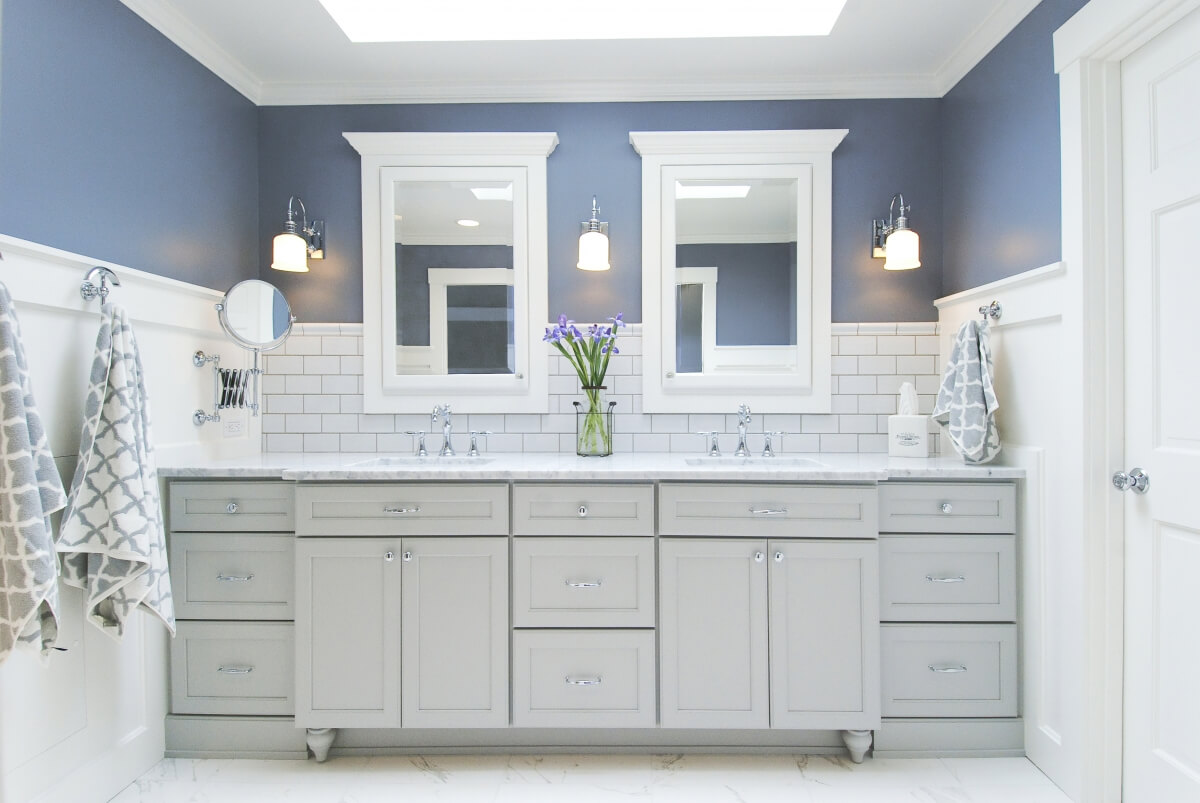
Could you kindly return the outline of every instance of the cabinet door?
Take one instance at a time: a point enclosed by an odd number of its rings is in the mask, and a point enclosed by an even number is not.
[[[399,539],[355,538],[298,538],[296,545],[296,725],[302,727],[395,727],[400,725],[399,692],[401,548]]]
[[[770,587],[770,624],[771,726],[782,728],[829,729],[874,729],[880,725],[878,578],[877,542],[773,541],[769,543]]]
[[[442,538],[404,539],[403,572],[402,702],[404,727],[437,728],[478,727],[505,727],[508,723],[508,538]]]
[[[661,539],[660,548],[661,723],[663,727],[764,728],[768,726],[767,572],[766,541],[755,540],[692,539]]]

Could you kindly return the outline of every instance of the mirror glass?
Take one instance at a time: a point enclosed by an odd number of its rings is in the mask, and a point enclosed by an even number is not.
[[[392,181],[396,304],[395,348],[397,374],[515,374],[514,223],[513,182],[504,180],[425,181],[399,180]]]
[[[674,370],[679,374],[727,373],[795,370],[797,357],[797,309],[808,303],[808,288],[797,288],[797,216],[798,180],[794,177],[725,178],[679,177],[674,182],[675,231],[674,264],[675,343]]]
[[[293,321],[290,308],[282,292],[268,282],[257,280],[247,280],[234,285],[226,294],[218,310],[220,323],[228,335],[239,344],[247,348],[263,351],[271,350],[281,345],[290,333]]]

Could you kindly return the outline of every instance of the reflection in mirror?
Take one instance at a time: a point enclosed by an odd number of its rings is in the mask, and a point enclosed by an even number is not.
[[[513,248],[513,185],[511,181],[400,181],[393,181],[396,282],[396,373],[402,375],[427,374],[512,374],[516,371]]]
[[[674,181],[675,229],[676,340],[675,371],[680,374],[786,371],[796,369],[797,307],[810,301],[797,295],[797,213],[798,181],[792,177],[752,178],[712,178],[690,177]]]
[[[265,351],[277,348],[286,338],[292,327],[292,318],[289,306],[282,292],[269,283],[261,280],[246,280],[235,285],[226,294],[218,309],[219,321],[227,333],[239,344],[247,348]]]

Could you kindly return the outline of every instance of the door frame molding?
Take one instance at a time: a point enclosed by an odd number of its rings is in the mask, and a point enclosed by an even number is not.
[[[1115,466],[1124,466],[1123,165],[1121,130],[1121,61],[1138,48],[1200,6],[1200,0],[1092,0],[1054,34],[1055,68],[1060,77],[1060,105],[1062,176],[1062,255],[1069,272],[1063,327],[1079,360],[1071,369],[1079,382],[1067,409],[1078,411],[1080,424],[1072,439],[1077,439],[1080,471],[1067,488],[1077,492],[1074,501],[1085,537],[1083,549],[1085,631],[1082,731],[1079,801],[1118,801],[1122,795],[1123,720],[1124,548],[1123,495],[1112,493],[1108,479]]]

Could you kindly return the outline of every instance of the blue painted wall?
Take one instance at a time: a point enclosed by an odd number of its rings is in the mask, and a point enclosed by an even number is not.
[[[549,300],[551,318],[562,312],[579,321],[603,320],[620,310],[628,321],[641,321],[641,160],[628,141],[629,131],[815,128],[849,128],[849,134],[834,154],[833,253],[833,321],[915,321],[936,319],[932,301],[941,290],[942,207],[939,99],[555,104],[464,104],[267,107],[260,108],[259,260],[263,278],[281,286],[303,321],[362,321],[360,157],[342,137],[344,131],[557,131],[561,143],[548,160]],[[327,222],[326,260],[313,262],[311,273],[286,275],[268,269],[270,240],[283,224],[289,195],[301,195],[311,215]],[[913,207],[911,222],[922,236],[922,270],[886,274],[869,250],[870,219],[886,216],[890,197],[901,190]],[[579,222],[588,218],[592,194],[598,195],[603,220],[609,220],[613,270],[592,275],[575,269]]]
[[[942,99],[942,128],[941,132],[943,204],[942,294],[950,294],[1060,260],[1061,256],[1061,183],[1058,76],[1054,73],[1052,33],[1085,4],[1087,0],[1043,0],[1015,29]]]
[[[0,38],[0,232],[158,274],[221,289],[259,273],[257,108],[116,0],[4,0]]]

